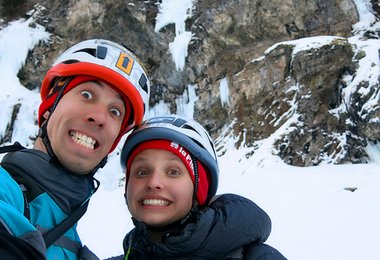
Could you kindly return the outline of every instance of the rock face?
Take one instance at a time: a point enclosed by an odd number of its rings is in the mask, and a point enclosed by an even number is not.
[[[177,112],[175,98],[183,94],[189,84],[196,85],[198,100],[195,104],[195,116],[219,141],[228,136],[236,137],[235,147],[252,147],[252,154],[260,141],[276,133],[280,129],[286,129],[285,133],[277,137],[273,144],[273,152],[281,157],[288,164],[302,166],[316,165],[324,161],[337,163],[354,162],[366,162],[367,156],[365,149],[367,142],[380,142],[380,108],[379,79],[352,85],[350,79],[354,79],[360,68],[360,62],[366,55],[348,40],[353,34],[353,25],[359,21],[359,15],[353,0],[242,0],[196,1],[190,18],[186,20],[186,27],[193,35],[189,47],[184,69],[178,71],[169,52],[169,44],[176,37],[175,26],[169,25],[156,32],[155,28],[158,11],[157,1],[87,0],[72,1],[29,0],[24,3],[34,7],[36,22],[46,27],[52,35],[50,44],[37,46],[31,53],[25,66],[19,74],[21,82],[30,89],[38,87],[45,72],[58,54],[72,44],[87,38],[101,37],[127,44],[145,64],[152,81],[151,107],[162,100],[169,105],[172,113]],[[325,43],[303,50],[296,48],[301,41],[306,40],[313,46],[313,36],[325,36]],[[220,82],[228,82],[228,104],[221,103]],[[379,39],[380,31],[371,31],[362,33],[363,40]],[[378,11],[378,2],[373,0],[373,9]],[[219,142],[219,151],[223,152],[223,142]],[[371,65],[379,70],[379,63]]]

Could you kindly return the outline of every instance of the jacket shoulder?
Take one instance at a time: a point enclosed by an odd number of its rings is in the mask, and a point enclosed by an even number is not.
[[[271,219],[267,213],[255,203],[251,200],[242,196],[235,194],[225,193],[227,194],[218,195],[211,203],[209,207],[215,210],[221,216],[227,214],[228,218],[223,219],[223,225],[230,230],[241,230],[243,234],[251,234],[252,236],[248,242],[254,241],[259,242],[265,242],[271,233]]]
[[[252,243],[244,247],[244,255],[243,259],[246,260],[287,260],[287,258],[281,254],[278,250],[266,244],[260,243]]]
[[[24,203],[22,191],[17,183],[11,176],[8,171],[7,171],[2,167],[0,165],[0,201],[4,201],[4,203],[10,204],[14,206],[18,211],[23,212],[24,208]]]

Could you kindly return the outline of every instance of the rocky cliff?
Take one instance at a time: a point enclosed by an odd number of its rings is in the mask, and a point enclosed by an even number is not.
[[[189,90],[188,85],[194,85],[198,97],[194,109],[194,117],[206,127],[217,141],[219,154],[224,152],[226,139],[233,137],[235,148],[250,147],[247,157],[256,152],[262,140],[272,136],[272,151],[288,164],[300,166],[318,165],[322,162],[332,163],[365,162],[369,159],[366,150],[368,144],[377,144],[380,140],[380,114],[379,57],[368,57],[365,47],[374,46],[380,48],[380,35],[378,13],[379,1],[368,2],[376,20],[365,26],[360,25],[360,14],[353,0],[236,0],[204,0],[194,1],[185,21],[184,30],[191,33],[186,59],[182,65],[176,64],[169,50],[170,44],[178,34],[178,28],[172,24],[161,27],[156,23],[161,1],[87,0],[74,1],[32,0],[2,1],[0,12],[4,24],[13,19],[32,16],[51,33],[50,43],[42,43],[31,52],[24,67],[19,73],[20,81],[29,89],[39,88],[44,73],[58,54],[69,46],[83,39],[99,37],[127,44],[145,64],[153,84],[150,103],[152,107],[163,99],[173,113],[177,112],[176,98]],[[367,73],[366,80],[357,80],[362,73]],[[224,100],[220,99],[227,91],[228,96]]]

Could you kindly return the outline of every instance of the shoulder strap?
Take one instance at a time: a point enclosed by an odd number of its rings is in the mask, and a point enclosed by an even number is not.
[[[24,149],[26,148],[22,146],[19,142],[15,142],[14,144],[0,147],[0,154],[3,153],[19,151],[20,150]]]
[[[15,152],[20,150],[25,149],[20,143],[16,141],[14,144],[0,147],[0,154],[5,153],[11,152]],[[30,219],[30,214],[28,201],[26,195],[26,189],[24,185],[23,184],[19,184],[21,190],[22,190],[24,197],[24,216],[29,219]],[[1,165],[1,161],[0,163]]]
[[[89,204],[89,200],[88,200],[78,208],[74,210],[74,212],[61,222],[53,228],[45,233],[43,235],[44,240],[47,248],[53,244],[70,229],[73,225],[77,223],[82,216],[84,215],[87,210],[88,204]],[[97,179],[93,178],[97,185],[95,188],[94,193],[96,192],[98,188],[100,183]]]
[[[57,240],[67,232],[74,224],[78,222],[81,217],[83,216],[87,209],[89,202],[89,200],[86,202],[78,208],[69,216],[56,226],[50,230],[43,234],[43,237],[47,248],[53,244]]]

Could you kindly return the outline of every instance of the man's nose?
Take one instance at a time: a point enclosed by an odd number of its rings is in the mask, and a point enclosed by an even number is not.
[[[87,117],[87,121],[96,125],[100,127],[103,127],[107,119],[108,109],[106,108],[102,105],[95,105],[90,108],[90,111]]]

